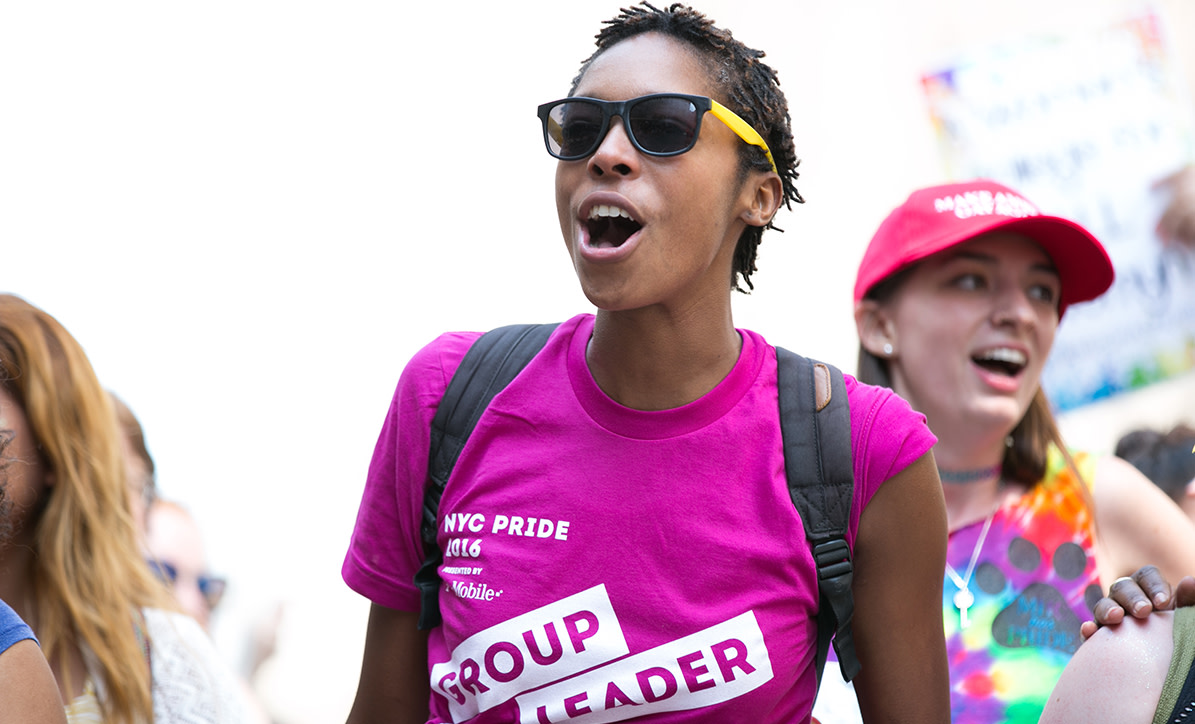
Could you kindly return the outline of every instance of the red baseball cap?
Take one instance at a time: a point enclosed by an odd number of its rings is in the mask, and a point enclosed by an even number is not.
[[[1091,300],[1105,292],[1115,279],[1113,266],[1104,247],[1092,234],[1075,222],[1059,217],[1045,215],[1016,191],[990,180],[979,180],[936,186],[915,191],[881,223],[864,254],[858,270],[853,299],[858,303],[872,287],[897,272],[927,257],[989,232],[1004,231],[1020,233],[1038,243],[1051,259],[1059,274],[1061,283],[1060,316],[1070,304]]]

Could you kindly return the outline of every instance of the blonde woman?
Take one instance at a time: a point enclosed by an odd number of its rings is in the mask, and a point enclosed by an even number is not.
[[[175,611],[167,590],[153,576],[139,551],[125,478],[124,463],[114,410],[81,347],[53,317],[16,296],[0,294],[0,480],[5,502],[0,511],[0,594],[34,630],[57,681],[69,722],[132,724],[136,722],[240,722],[245,716],[233,675],[221,665],[209,640],[195,621]]]

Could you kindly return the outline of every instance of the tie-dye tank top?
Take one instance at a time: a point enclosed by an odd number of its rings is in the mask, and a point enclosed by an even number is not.
[[[1080,482],[1057,450],[1051,450],[1046,476],[1031,491],[1013,503],[1002,506],[994,514],[968,586],[975,601],[968,609],[968,626],[963,627],[961,613],[954,600],[959,588],[948,575],[945,581],[943,604],[951,684],[952,723],[957,724],[1036,723],[1053,687],[1066,664],[1081,643],[1080,623],[1092,618],[1091,607],[1101,594],[1093,551],[1092,515]],[[960,576],[964,576],[985,523],[980,521],[953,532],[949,537],[948,562]],[[1078,452],[1073,458],[1084,479],[1090,483],[1095,460]]]

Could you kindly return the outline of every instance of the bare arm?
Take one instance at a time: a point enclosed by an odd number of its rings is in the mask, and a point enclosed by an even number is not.
[[[1177,505],[1134,467],[1121,459],[1109,456],[1100,459],[1097,463],[1093,488],[1097,527],[1100,583],[1107,589],[1118,578],[1130,575],[1144,565],[1155,565],[1163,577],[1174,586],[1185,576],[1195,574],[1195,526]]]
[[[1085,724],[1089,722],[1116,722],[1120,724],[1150,724],[1159,701],[1162,685],[1166,678],[1173,649],[1171,614],[1163,614],[1140,621],[1132,619],[1118,627],[1102,630],[1081,646],[1064,670],[1049,698],[1040,720],[1041,724]]]
[[[947,540],[947,526],[943,497],[932,453],[927,453],[903,471],[883,484],[862,514],[855,547],[854,614],[853,627],[856,646],[862,670],[854,682],[864,720],[867,724],[904,722],[949,723],[949,679],[942,618],[943,581]]]
[[[64,706],[57,684],[46,660],[36,642],[27,639],[15,643],[0,655],[0,724],[66,724]]]
[[[429,689],[427,667],[427,634],[417,629],[418,612],[399,611],[373,604],[370,612],[358,690],[346,724],[424,724],[428,718]]]

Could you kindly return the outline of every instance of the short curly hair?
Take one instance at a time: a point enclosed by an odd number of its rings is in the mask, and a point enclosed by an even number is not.
[[[606,21],[596,37],[597,50],[584,62],[570,89],[572,96],[592,62],[605,51],[622,41],[645,33],[656,32],[677,40],[692,48],[708,70],[711,80],[722,97],[717,99],[749,123],[766,141],[771,151],[782,183],[784,205],[790,209],[793,202],[805,203],[795,185],[800,161],[796,156],[787,101],[780,88],[776,71],[760,60],[766,53],[746,46],[699,11],[679,3],[660,9],[645,1],[636,6],[622,9],[617,17]],[[741,235],[736,249],[732,277],[732,288],[745,292],[738,279],[750,289],[755,288],[750,277],[756,270],[757,251],[765,228],[780,230],[770,222],[766,227],[749,226]],[[772,167],[761,148],[743,143],[740,152],[740,181],[752,169],[767,171]]]

